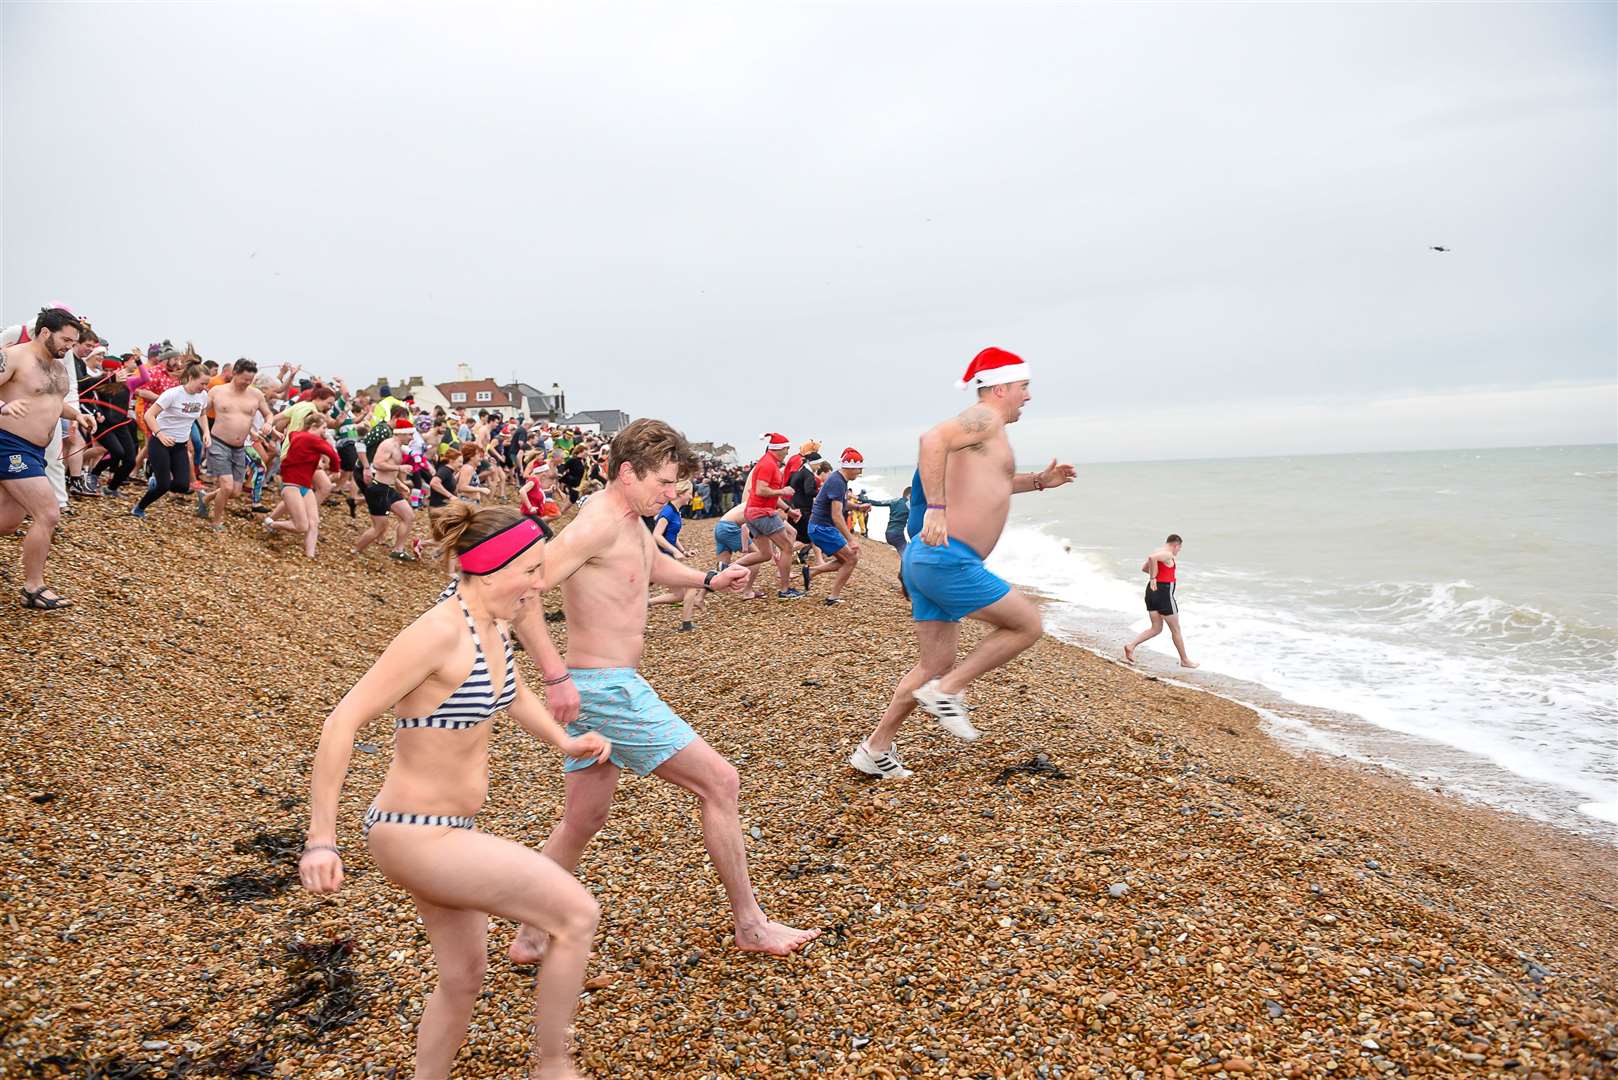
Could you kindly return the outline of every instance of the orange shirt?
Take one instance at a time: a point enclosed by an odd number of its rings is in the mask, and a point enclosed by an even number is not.
[[[206,390],[210,391],[215,387],[223,384],[230,380],[222,375],[216,375],[209,380]],[[211,424],[215,418],[214,410],[211,405],[207,411],[207,416]]]

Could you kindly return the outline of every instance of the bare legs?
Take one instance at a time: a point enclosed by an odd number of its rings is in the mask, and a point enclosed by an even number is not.
[[[782,956],[790,954],[820,934],[820,930],[801,930],[768,920],[759,905],[749,877],[738,808],[739,779],[734,768],[699,737],[653,771],[655,775],[696,795],[700,799],[705,846],[729,898],[735,922],[737,948]],[[574,869],[585,846],[606,821],[620,770],[609,763],[567,773],[564,815],[543,847],[543,853],[568,871]],[[527,963],[547,952],[544,935],[525,923],[509,954],[516,963]]]
[[[483,982],[488,913],[539,928],[550,938],[535,995],[535,1077],[571,1077],[569,1034],[600,909],[588,892],[556,863],[523,846],[471,830],[383,824],[374,827],[368,844],[382,873],[411,892],[429,934],[440,978],[424,1009],[418,1031],[415,1080],[447,1080]]]
[[[281,506],[287,510],[288,520],[277,520],[271,515],[265,519],[265,527],[278,531],[299,534],[304,537],[304,549],[307,557],[314,559],[318,542],[320,502],[314,490],[304,492],[295,487],[284,485]]]
[[[793,551],[793,536],[789,526],[767,536],[755,538],[755,551],[737,560],[738,564],[749,567],[760,564],[769,559],[773,559],[778,572],[778,589],[783,592],[789,588]]]
[[[60,510],[49,480],[41,476],[0,483],[0,533],[10,533],[18,527],[25,516],[33,519],[21,546],[24,586],[32,592],[44,588],[44,571],[54,532],[60,518]]]
[[[914,622],[920,654],[916,665],[900,680],[888,707],[865,744],[875,754],[889,750],[903,721],[916,706],[914,692],[936,677],[941,691],[953,694],[962,692],[976,677],[1003,665],[1037,642],[1043,631],[1038,610],[1028,598],[1014,590],[991,605],[971,614],[971,618],[990,624],[995,629],[956,664],[960,624],[944,622]]]
[[[1177,614],[1165,616],[1155,612],[1150,612],[1151,627],[1125,646],[1123,651],[1128,662],[1133,663],[1135,650],[1143,643],[1159,635],[1166,625],[1169,630],[1172,641],[1179,656],[1180,666],[1190,669],[1200,666],[1188,657]]]

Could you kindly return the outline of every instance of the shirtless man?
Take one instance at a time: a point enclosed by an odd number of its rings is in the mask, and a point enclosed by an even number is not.
[[[975,387],[978,403],[927,432],[921,439],[918,470],[912,482],[911,510],[914,539],[902,555],[901,574],[909,593],[920,656],[917,664],[902,679],[876,728],[854,752],[849,763],[859,771],[885,779],[911,775],[900,762],[894,740],[905,717],[919,704],[951,735],[969,741],[978,737],[964,706],[964,690],[976,677],[1003,665],[1033,645],[1042,634],[1041,617],[1032,602],[982,565],[999,540],[1008,516],[1011,494],[1059,487],[1075,479],[1076,469],[1053,461],[1043,472],[1017,474],[1006,431],[1030,399],[1028,366],[1016,355],[991,347],[977,354],[958,387]],[[957,664],[959,622],[964,616],[980,620],[995,629]]]
[[[46,452],[62,418],[74,421],[87,435],[94,430],[96,420],[67,401],[70,378],[62,360],[79,339],[82,324],[65,309],[53,308],[40,312],[31,340],[0,350],[0,533],[11,533],[29,516],[33,521],[22,543],[24,607],[53,611],[71,604],[43,583],[50,544],[61,513],[51,482],[46,475]]]
[[[265,394],[254,385],[258,368],[252,359],[240,359],[232,366],[229,380],[209,389],[210,407],[214,415],[209,427],[212,437],[206,460],[206,473],[217,480],[217,485],[212,495],[205,498],[199,494],[199,516],[210,515],[214,532],[224,531],[223,517],[230,501],[241,490],[246,478],[248,465],[246,446],[252,433],[255,415],[261,415],[266,423],[273,417]]]
[[[364,494],[372,524],[356,539],[353,551],[357,555],[386,532],[390,513],[397,518],[392,558],[401,561],[415,561],[415,556],[406,548],[414,520],[414,512],[401,479],[404,467],[403,448],[416,433],[413,424],[404,416],[392,420],[393,437],[381,440],[369,465],[369,475]]]
[[[606,820],[622,768],[653,774],[699,797],[705,845],[730,900],[738,948],[780,956],[792,953],[820,934],[770,921],[760,907],[750,881],[738,809],[738,772],[662,701],[636,670],[644,649],[647,584],[736,592],[744,587],[749,573],[739,566],[705,572],[686,566],[658,550],[640,518],[655,515],[673,497],[677,482],[695,468],[695,457],[683,436],[661,420],[638,419],[612,440],[608,483],[547,548],[545,587],[561,585],[568,630],[566,663],[555,652],[540,603],[523,604],[513,625],[522,643],[541,668],[552,712],[574,738],[597,731],[614,745],[608,762],[569,758],[564,763],[566,796],[563,814],[542,852],[571,872],[585,847]],[[544,934],[526,925],[510,949],[511,960],[521,964],[536,962],[544,947]]]

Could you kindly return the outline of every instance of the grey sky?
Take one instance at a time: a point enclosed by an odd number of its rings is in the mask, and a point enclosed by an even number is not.
[[[1618,26],[1612,4],[1495,6],[565,5],[534,11],[466,6],[5,5],[2,317],[13,323],[53,297],[85,309],[116,345],[190,336],[212,358],[296,359],[318,374],[451,376],[458,360],[493,378],[564,384],[571,406],[666,416],[695,436],[743,440],[769,429],[861,446],[874,461],[906,457],[919,431],[966,401],[951,385],[975,350],[992,343],[1021,352],[1036,369],[1024,451],[1059,449],[1079,460],[1614,439],[1618,352]]]

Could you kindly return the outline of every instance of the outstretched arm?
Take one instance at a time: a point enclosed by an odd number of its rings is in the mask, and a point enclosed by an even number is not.
[[[1031,491],[1040,491],[1050,488],[1062,486],[1076,479],[1076,468],[1068,464],[1060,464],[1053,458],[1049,466],[1041,472],[1017,474],[1013,477],[1013,493],[1021,493]]]

